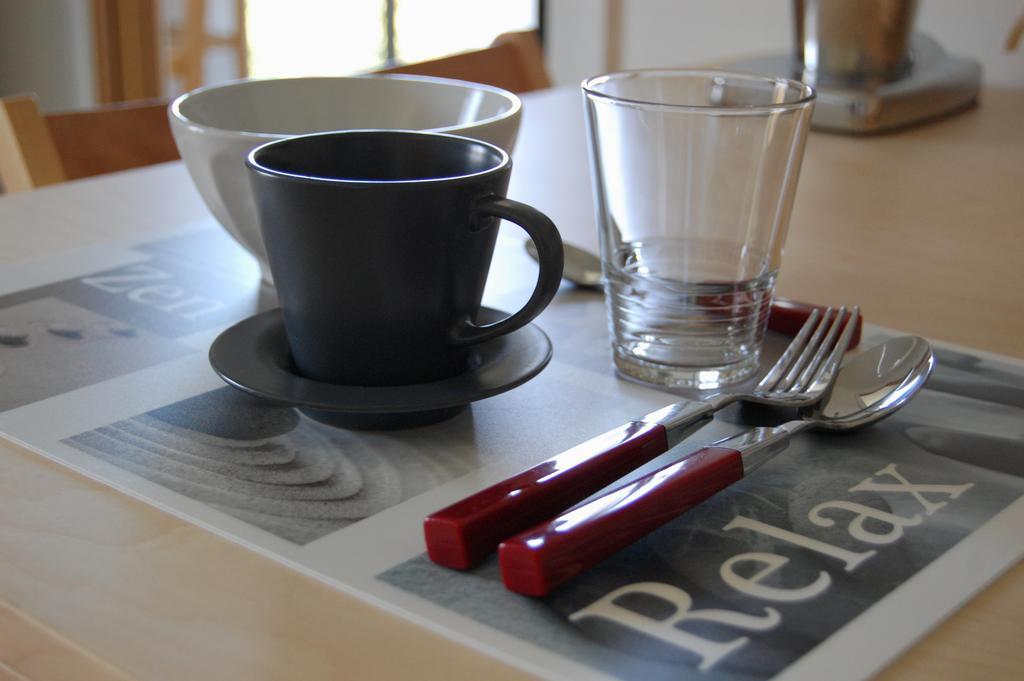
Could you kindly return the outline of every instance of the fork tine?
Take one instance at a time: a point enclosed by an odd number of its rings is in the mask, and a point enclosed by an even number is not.
[[[841,306],[833,319],[828,332],[817,348],[811,360],[804,368],[795,382],[790,386],[790,390],[803,390],[811,383],[823,360],[832,348],[848,310],[845,306]]]
[[[784,391],[789,389],[814,355],[821,343],[821,339],[835,314],[835,310],[830,307],[825,310],[821,322],[797,360],[773,388],[773,391]]]
[[[818,321],[820,314],[818,309],[814,309],[790,344],[769,371],[756,386],[757,391],[769,391],[782,376],[786,373],[793,361],[803,349],[808,337],[814,329]]]
[[[851,311],[850,316],[843,331],[834,348],[811,384],[810,390],[824,389],[830,384],[833,376],[839,367],[852,339],[855,328],[857,324],[860,312],[859,306],[854,306]]]

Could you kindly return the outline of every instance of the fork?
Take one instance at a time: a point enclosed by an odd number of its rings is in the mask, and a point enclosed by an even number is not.
[[[671,448],[711,420],[715,412],[739,400],[783,407],[806,407],[820,400],[831,386],[856,328],[860,310],[856,306],[848,314],[845,306],[836,311],[829,307],[823,314],[815,309],[783,354],[750,393],[718,393],[700,401],[677,402],[604,433],[430,515],[424,519],[424,533],[429,557],[435,563],[458,570],[471,568],[496,549],[503,540],[565,510]]]

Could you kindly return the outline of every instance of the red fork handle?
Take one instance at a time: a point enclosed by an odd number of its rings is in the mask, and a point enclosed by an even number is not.
[[[563,511],[667,450],[668,446],[665,426],[657,423],[633,421],[572,448],[533,467],[428,516],[424,521],[424,533],[429,557],[434,562],[450,568],[465,569],[472,567],[495,549],[501,541]]]
[[[509,590],[529,596],[545,596],[558,586],[632,543],[743,477],[743,467],[740,452],[728,448],[706,447],[676,462],[607,493],[596,499],[502,542],[498,551],[503,582]]]
[[[792,337],[796,335],[813,311],[817,309],[822,315],[828,306],[816,305],[784,298],[775,298],[772,302],[767,325],[770,330]],[[859,314],[849,347],[851,349],[856,347],[859,343],[862,330],[863,317]]]

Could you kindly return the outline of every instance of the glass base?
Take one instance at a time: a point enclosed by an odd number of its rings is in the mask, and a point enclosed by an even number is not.
[[[739,383],[753,376],[758,369],[760,352],[754,352],[737,362],[721,366],[684,366],[660,364],[641,359],[614,348],[613,352],[615,365],[619,372],[630,378],[649,384],[662,387],[697,389],[714,389]]]

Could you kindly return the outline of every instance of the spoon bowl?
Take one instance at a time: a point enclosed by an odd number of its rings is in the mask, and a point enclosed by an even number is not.
[[[906,404],[926,383],[934,367],[934,355],[929,343],[925,339],[914,336],[901,336],[887,341],[848,360],[842,367],[829,395],[821,402],[805,410],[801,415],[809,426],[835,430],[846,430],[870,424],[888,416]]]
[[[598,289],[603,288],[603,277],[600,259],[593,253],[567,243],[563,242],[564,261],[563,278],[581,288]],[[529,255],[537,262],[538,258],[536,247],[531,240],[526,240],[525,248]]]

